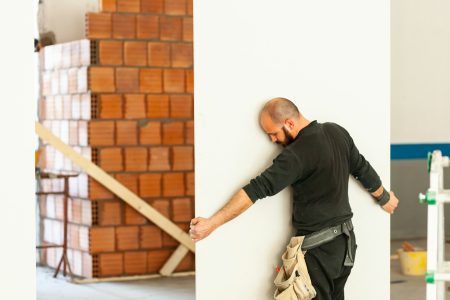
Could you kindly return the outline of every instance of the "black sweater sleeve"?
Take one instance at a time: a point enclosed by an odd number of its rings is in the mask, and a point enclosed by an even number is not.
[[[273,161],[273,164],[260,175],[250,181],[251,182],[244,187],[242,187],[252,201],[255,202],[259,199],[274,195],[293,183],[301,176],[302,170],[301,165],[297,157],[289,148],[285,148]]]
[[[350,142],[350,153],[349,160],[350,174],[356,178],[366,189],[367,191],[371,193],[377,190],[382,184],[379,176],[370,164],[365,158],[359,151],[354,143],[353,139],[348,135]]]

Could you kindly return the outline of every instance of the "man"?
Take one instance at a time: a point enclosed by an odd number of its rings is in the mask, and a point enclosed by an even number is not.
[[[285,148],[274,160],[272,165],[233,196],[225,206],[210,218],[195,217],[191,222],[190,236],[196,242],[206,237],[217,228],[244,212],[258,199],[274,195],[289,185],[293,186],[294,196],[292,221],[298,236],[306,236],[303,248],[307,251],[305,258],[311,280],[317,293],[316,300],[338,299],[344,299],[344,287],[353,265],[356,249],[356,243],[351,220],[353,216],[348,199],[348,187],[349,175],[353,175],[366,189],[386,212],[392,214],[398,205],[398,200],[393,192],[388,193],[383,187],[380,178],[371,166],[359,152],[348,132],[339,125],[332,123],[321,123],[307,120],[290,100],[283,98],[275,98],[266,103],[260,114],[260,125],[274,143],[281,144]]]

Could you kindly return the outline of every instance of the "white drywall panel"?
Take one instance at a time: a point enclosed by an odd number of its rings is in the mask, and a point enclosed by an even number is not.
[[[445,0],[397,0],[392,2],[392,143],[446,143],[450,142],[450,52],[450,2]]]
[[[373,165],[389,189],[389,81],[390,48],[389,41],[389,2],[377,0],[314,1],[294,0],[277,1],[259,0],[238,1],[195,0],[194,36],[195,76],[196,216],[208,217],[224,205],[233,194],[267,167],[280,149],[271,144],[258,126],[258,113],[265,101],[272,97],[281,96],[294,100],[307,118],[321,122],[331,121],[339,123],[348,129],[360,150]],[[197,244],[196,295],[197,300],[227,300],[272,299],[274,270],[291,234],[291,192],[288,188],[275,196],[259,201],[241,216],[220,228],[209,237]],[[389,299],[389,216],[380,209],[359,185],[351,181],[349,190],[359,248],[354,269],[346,289],[347,299]]]

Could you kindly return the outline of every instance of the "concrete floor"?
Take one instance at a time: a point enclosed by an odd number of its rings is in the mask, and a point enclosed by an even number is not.
[[[195,276],[173,278],[163,278],[147,280],[107,283],[81,284],[73,284],[69,282],[61,276],[56,279],[52,278],[53,270],[42,267],[37,267],[37,300],[58,300],[62,299],[69,300],[97,299],[102,300],[166,300],[172,299],[183,300],[195,300]],[[401,275],[400,265],[398,260],[391,260],[391,300],[425,300],[425,282],[423,276],[414,277]],[[426,248],[426,240],[408,240],[415,246]],[[396,251],[400,246],[402,241],[393,241],[391,244],[391,251],[394,255]],[[450,260],[450,244],[447,245],[447,260]],[[450,289],[446,298],[450,300]]]
[[[104,300],[166,300],[170,299],[185,300],[195,300],[195,276],[171,278],[163,278],[122,282],[108,282],[88,284],[74,284],[67,281],[62,275],[58,275],[58,278],[53,278],[54,269],[42,267],[37,267],[37,300],[89,300],[93,299]]]

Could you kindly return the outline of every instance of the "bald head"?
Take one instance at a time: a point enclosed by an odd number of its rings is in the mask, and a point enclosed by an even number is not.
[[[285,98],[278,97],[270,100],[264,106],[260,114],[268,114],[273,122],[277,124],[283,124],[286,119],[290,119],[299,120],[301,115],[296,105],[291,101]]]

